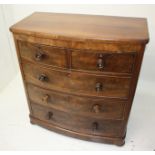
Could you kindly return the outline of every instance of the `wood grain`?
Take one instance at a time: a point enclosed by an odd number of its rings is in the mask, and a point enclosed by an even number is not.
[[[65,112],[70,113],[88,116],[88,117],[92,117],[108,119],[114,119],[116,120],[123,119],[124,113],[124,107],[127,103],[126,101],[118,100],[119,101],[114,100],[100,99],[95,99],[84,97],[80,97],[66,94],[58,93],[54,91],[46,90],[42,88],[40,88],[34,85],[29,84],[28,83],[27,88],[29,95],[29,97],[32,102],[37,103],[44,106],[49,107],[60,110]],[[48,96],[46,100],[44,99],[47,95]],[[95,108],[96,106],[96,110]]]
[[[26,81],[33,84],[49,89],[54,90],[61,92],[61,91],[73,94],[79,94],[87,96],[101,97],[118,98],[128,98],[130,83],[130,78],[128,77],[121,77],[103,76],[89,75],[82,73],[60,71],[46,68],[33,65],[33,64],[28,63],[24,63],[23,66]],[[44,81],[39,80],[40,75],[45,75],[48,79]],[[102,85],[102,89],[98,91],[96,90],[96,86],[98,82]]]
[[[90,134],[93,135],[103,136],[114,137],[118,137],[122,136],[120,130],[122,126],[122,121],[116,120],[107,120],[92,118],[88,118],[83,116],[79,117],[70,113],[65,113],[61,111],[53,109],[54,108],[46,108],[36,104],[32,103],[33,116],[48,123],[51,123],[56,125],[57,126],[73,131]],[[93,128],[93,124],[94,122],[98,124],[96,129]],[[49,117],[49,113],[50,112],[53,114],[50,119]]]
[[[62,48],[47,46],[39,44],[33,44],[26,42],[19,42],[19,46],[21,54],[21,57],[27,59],[27,60],[36,62],[42,64],[46,64],[55,67],[67,68],[67,63],[66,59],[67,55],[66,54],[66,50],[63,48]],[[39,56],[40,54],[40,58]]]
[[[123,42],[127,41],[132,42],[137,42],[146,43],[148,42],[148,38],[147,25],[146,19],[142,18],[117,17],[107,16],[88,15],[70,14],[52,13],[48,13],[36,12],[31,15],[18,23],[11,27],[11,31],[15,33],[20,33],[34,36],[38,37],[42,37],[54,39],[71,40],[95,40],[104,41]]]
[[[137,84],[146,44],[149,40],[147,25],[147,21],[143,18],[115,17],[107,16],[85,15],[50,13],[38,13],[33,14],[14,25],[10,29],[13,33],[20,67],[27,99],[30,111],[30,120],[32,124],[37,124],[53,131],[77,138],[98,142],[114,144],[121,146],[125,143],[126,130],[133,101],[135,94]]]
[[[83,70],[96,71],[101,73],[104,72],[110,72],[127,73],[132,73],[135,60],[135,54],[134,52],[130,53],[125,53],[122,51],[123,52],[114,53],[104,52],[85,51],[73,51],[72,54],[72,68],[78,70]],[[99,67],[99,63],[101,64],[101,68]]]

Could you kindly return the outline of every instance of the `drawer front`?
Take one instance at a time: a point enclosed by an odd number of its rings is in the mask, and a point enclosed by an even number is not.
[[[21,55],[21,57],[30,61],[36,62],[42,64],[50,65],[50,66],[66,68],[67,66],[66,56],[66,52],[65,49],[56,47],[42,45],[29,43],[27,42],[19,42],[19,46]]]
[[[32,108],[32,112],[33,116],[39,119],[48,123],[51,123],[57,126],[70,130],[82,133],[85,133],[93,135],[106,136],[114,136],[119,137],[121,133],[122,125],[122,121],[109,120],[97,119],[93,118],[83,117],[79,115],[75,115],[67,113],[57,110],[50,108],[46,108],[36,104],[31,103]]]
[[[32,64],[25,64],[27,63],[23,64],[23,65],[25,76],[26,81],[30,82],[39,86],[59,91],[62,91],[75,94],[90,96],[101,97],[107,97],[122,98],[126,98],[128,97],[130,82],[130,78],[115,77],[103,76],[98,76],[85,74],[81,73],[73,72],[70,73],[59,71],[54,70],[41,67],[38,67]]]
[[[135,58],[135,53],[103,53],[93,52],[77,51],[73,51],[72,54],[72,67],[73,69],[82,70],[92,71],[101,72],[110,72],[127,73],[131,73],[133,69]]]
[[[113,100],[113,101],[106,100],[96,99],[81,97],[74,96],[55,92],[46,90],[35,86],[30,84],[27,85],[28,93],[29,97],[32,102],[42,105],[50,107],[64,111],[70,113],[75,113],[92,117],[101,117],[105,119],[123,119],[123,113],[125,102]]]

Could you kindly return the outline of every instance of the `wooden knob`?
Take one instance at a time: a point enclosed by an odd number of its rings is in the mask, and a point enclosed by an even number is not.
[[[42,60],[44,56],[43,52],[37,52],[35,56],[35,59],[38,61]]]
[[[96,105],[98,104],[94,105],[92,109],[93,111],[93,112],[97,113],[101,112],[101,108],[100,105]]]
[[[53,116],[53,112],[49,111],[47,114],[47,118],[49,121],[52,117]]]
[[[97,66],[99,69],[103,69],[105,65],[103,58],[103,54],[99,54],[97,62]]]
[[[40,74],[42,75],[39,75],[38,79],[43,82],[44,82],[48,80],[47,76],[44,74]]]
[[[44,103],[48,103],[49,97],[48,93],[47,95],[46,93],[42,98],[42,100]]]
[[[96,90],[97,92],[101,91],[103,86],[102,85],[101,83],[96,83]]]
[[[101,59],[98,59],[97,63],[97,67],[100,69],[103,69],[104,67],[104,63],[103,59],[99,58]]]
[[[99,126],[97,122],[93,122],[92,125],[92,130],[94,131],[98,130],[98,126]]]

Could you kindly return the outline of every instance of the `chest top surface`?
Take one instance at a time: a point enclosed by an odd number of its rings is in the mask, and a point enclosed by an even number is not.
[[[69,40],[71,39],[81,41],[79,40],[86,41],[85,40],[89,41],[90,40],[116,42],[130,42],[147,43],[149,39],[147,26],[147,22],[145,18],[118,17],[111,16],[91,15],[71,14],[36,12],[12,26],[10,29],[12,32],[17,33],[40,37],[55,39]]]

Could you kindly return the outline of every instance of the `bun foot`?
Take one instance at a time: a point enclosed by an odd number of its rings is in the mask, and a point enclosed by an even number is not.
[[[30,120],[30,123],[34,125],[36,123],[32,120]]]
[[[35,124],[36,124],[34,120],[31,118],[31,114],[29,114],[30,119],[30,123],[34,125]]]
[[[121,140],[117,142],[114,144],[118,146],[123,146],[125,143],[125,141],[123,140]]]

